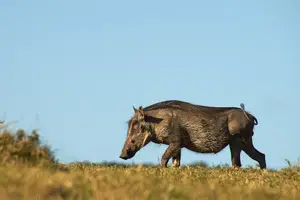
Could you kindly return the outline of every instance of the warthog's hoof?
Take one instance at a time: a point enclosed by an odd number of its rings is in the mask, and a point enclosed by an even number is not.
[[[180,167],[180,162],[179,161],[175,159],[172,164],[171,166],[172,168],[176,168]]]

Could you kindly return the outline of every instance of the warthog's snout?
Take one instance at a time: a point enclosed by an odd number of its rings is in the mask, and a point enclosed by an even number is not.
[[[128,157],[127,153],[121,153],[121,155],[119,157],[122,159],[127,160],[128,158]]]
[[[127,160],[127,156],[122,154],[118,157],[125,160]]]
[[[129,149],[125,149],[127,150],[122,151],[121,155],[119,157],[122,159],[126,160],[132,158],[135,154],[136,153],[132,151]]]

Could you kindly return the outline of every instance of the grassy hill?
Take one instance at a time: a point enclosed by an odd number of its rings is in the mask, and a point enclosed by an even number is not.
[[[172,199],[248,199],[283,199],[287,200],[292,199],[300,199],[300,168],[291,166],[287,168],[277,171],[273,170],[261,170],[254,168],[233,169],[227,166],[212,167],[208,167],[203,164],[190,166],[184,166],[178,169],[174,168],[162,169],[155,166],[132,165],[132,166],[113,163],[95,164],[86,162],[67,164],[58,163],[49,146],[42,145],[37,132],[33,131],[30,135],[26,135],[23,130],[19,130],[15,133],[4,131],[0,135],[0,200],[13,199],[89,199]]]

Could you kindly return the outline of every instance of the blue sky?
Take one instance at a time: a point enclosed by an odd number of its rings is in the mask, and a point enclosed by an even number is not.
[[[300,155],[299,150],[300,135],[299,130],[300,95],[299,91],[300,59],[300,5],[299,1],[225,1],[154,1],[148,3],[144,1],[61,1],[0,1],[0,54],[1,80],[0,117],[5,115],[5,121],[20,120],[11,129],[23,128],[29,131],[39,127],[43,141],[51,145],[59,159],[64,162],[88,160],[93,162],[112,161],[120,161],[119,156],[127,131],[126,122],[133,113],[132,106],[146,106],[159,101],[173,99],[183,100],[198,104],[214,106],[238,106],[242,101],[248,110],[258,118],[260,124],[255,128],[254,145],[261,151],[265,153],[268,167],[277,168],[286,166],[285,158],[295,162]],[[230,153],[228,147],[218,154],[199,154],[183,149],[182,164],[203,160],[210,164],[230,164]],[[152,162],[156,164],[167,146],[150,144],[125,163]],[[252,165],[257,164],[242,152],[242,165]]]

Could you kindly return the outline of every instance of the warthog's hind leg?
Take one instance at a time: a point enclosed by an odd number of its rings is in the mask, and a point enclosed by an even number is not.
[[[166,150],[163,155],[161,161],[161,167],[167,167],[168,162],[171,157],[176,157],[180,151],[181,149],[180,150],[180,145],[175,143],[171,143]]]
[[[244,144],[243,149],[244,152],[250,157],[254,160],[256,160],[259,164],[261,169],[265,169],[266,167],[266,165],[265,154],[259,151],[253,146],[253,142],[251,136],[250,138],[246,144]]]
[[[231,157],[232,167],[236,168],[240,168],[242,166],[241,163],[240,155],[242,150],[241,143],[240,145],[238,141],[234,141],[228,146],[230,147]]]

